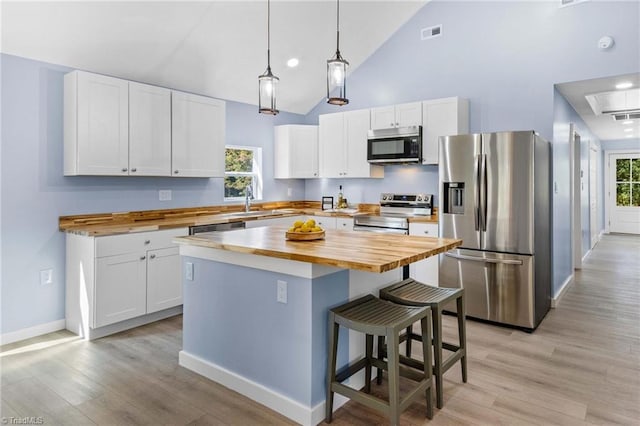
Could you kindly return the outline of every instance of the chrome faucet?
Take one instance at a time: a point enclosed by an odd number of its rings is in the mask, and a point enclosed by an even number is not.
[[[250,212],[251,204],[251,199],[253,199],[253,193],[252,186],[248,184],[245,188],[245,212]]]

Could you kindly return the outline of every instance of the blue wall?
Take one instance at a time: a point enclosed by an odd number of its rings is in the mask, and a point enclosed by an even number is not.
[[[356,70],[348,78],[348,96],[351,103],[340,110],[358,109],[428,99],[456,96],[470,99],[470,132],[534,129],[554,144],[554,180],[558,187],[558,193],[554,195],[554,295],[571,273],[569,195],[568,121],[584,124],[567,103],[555,95],[554,84],[636,72],[640,71],[640,2],[587,2],[572,7],[558,8],[558,2],[440,2],[427,4]],[[332,179],[307,182],[306,199],[319,199],[323,195],[336,195],[339,183],[344,185],[346,198],[355,202],[376,202],[380,192],[386,190],[416,192],[437,192],[437,172],[434,166],[413,166],[404,173],[402,166],[386,167],[384,180],[358,180]],[[307,123],[316,124],[319,114],[339,111],[336,107],[321,102],[306,117]],[[425,41],[420,41],[420,29],[438,24],[443,24],[443,36]],[[611,35],[617,43],[611,50],[599,51],[596,41],[603,35]],[[593,138],[583,129],[581,139]],[[410,180],[404,179],[403,173],[412,176]],[[347,59],[349,52],[342,52]]]
[[[2,253],[1,323],[0,332],[5,333],[57,320],[64,319],[64,269],[65,255],[64,234],[58,231],[58,216],[78,214],[213,205],[223,203],[222,179],[126,177],[63,177],[63,75],[72,69],[4,54],[0,56],[2,74],[2,156],[1,181],[2,221],[0,226]],[[275,117],[259,115],[255,106],[227,101],[226,130],[227,143],[263,147],[264,200],[286,200],[288,186],[294,191],[291,199],[304,199],[304,180],[273,180],[273,124],[302,123],[303,116],[283,113]],[[54,268],[53,285],[39,285],[39,270]],[[172,189],[172,202],[158,202],[158,189]]]

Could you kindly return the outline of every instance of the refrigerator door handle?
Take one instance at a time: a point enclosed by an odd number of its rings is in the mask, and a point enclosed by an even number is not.
[[[487,177],[487,158],[486,154],[482,154],[480,170],[480,191],[482,191],[480,198],[480,223],[483,231],[487,231],[487,207],[488,203],[487,196],[487,184],[488,186]]]
[[[475,222],[475,230],[480,231],[481,224],[480,219],[480,188],[478,187],[475,192],[474,218]],[[474,175],[476,179],[476,182],[480,182],[479,175],[480,177],[480,166],[481,158],[480,160],[481,155],[476,155],[475,163],[474,168]]]
[[[480,257],[461,255],[450,253],[445,253],[445,256],[461,260],[466,260],[485,263],[500,264],[519,265],[523,265],[523,260],[496,259],[484,258]]]

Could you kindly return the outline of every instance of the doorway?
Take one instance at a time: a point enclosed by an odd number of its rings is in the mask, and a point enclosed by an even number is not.
[[[606,182],[605,193],[607,200],[605,214],[605,227],[608,233],[617,233],[640,234],[640,151],[605,151]]]
[[[570,157],[570,166],[571,170],[570,179],[570,192],[572,219],[571,221],[572,239],[572,249],[573,269],[580,269],[582,264],[582,243],[581,196],[582,176],[580,160],[581,156],[580,144],[581,140],[580,136],[575,129],[575,125],[571,122],[569,135]]]

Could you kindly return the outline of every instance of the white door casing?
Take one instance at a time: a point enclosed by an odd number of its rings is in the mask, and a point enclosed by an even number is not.
[[[619,233],[640,234],[640,150],[630,151],[605,151],[606,180],[605,185],[606,208],[605,213],[605,227],[608,232]]]
[[[597,180],[598,158],[599,151],[596,145],[591,145],[590,149],[589,166],[589,192],[590,214],[590,230],[591,242],[590,247],[593,248],[598,241],[599,235],[598,222],[598,210],[597,187]]]

